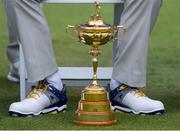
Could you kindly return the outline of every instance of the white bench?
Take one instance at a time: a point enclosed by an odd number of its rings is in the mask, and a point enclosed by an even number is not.
[[[63,83],[64,83],[68,86],[74,86],[72,87],[79,86],[86,86],[92,79],[93,74],[92,67],[63,67],[59,68],[61,72],[61,76]],[[20,47],[20,98],[21,100],[25,98],[27,94],[31,89],[30,86],[31,88],[32,83],[29,83],[25,80],[27,80],[26,70],[24,60],[24,58],[21,46]],[[106,85],[109,81],[111,77],[112,72],[112,68],[110,67],[99,67],[97,73],[98,78],[98,82],[103,85]],[[96,1],[94,0],[47,0],[46,3],[93,3]],[[96,0],[97,2],[102,3],[120,3],[123,1],[121,0]]]

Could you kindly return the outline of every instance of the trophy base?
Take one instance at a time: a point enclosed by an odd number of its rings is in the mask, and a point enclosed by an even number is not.
[[[77,117],[76,118],[74,121],[75,124],[82,125],[86,125],[93,126],[98,125],[96,126],[105,125],[112,125],[117,123],[118,122],[114,119],[113,114],[111,110],[111,106],[110,102],[108,98],[108,94],[106,90],[102,87],[101,88],[97,88],[93,87],[89,88],[89,86],[82,91],[81,96],[81,100],[79,101],[78,108],[76,112]],[[90,86],[92,86],[91,84]]]
[[[115,120],[110,121],[98,122],[87,122],[75,120],[73,122],[78,125],[92,126],[110,126],[115,124],[118,122]]]

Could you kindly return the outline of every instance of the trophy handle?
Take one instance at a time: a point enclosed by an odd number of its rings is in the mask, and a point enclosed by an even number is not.
[[[66,33],[69,33],[69,29],[71,29],[76,32],[77,32],[75,26],[73,25],[67,25],[66,28]],[[71,34],[71,38],[76,41],[77,41],[77,40],[76,36],[72,35]]]
[[[119,28],[123,29],[122,30],[122,38],[124,38],[126,31],[126,29],[124,25],[119,25],[116,27],[118,31]],[[115,38],[115,35],[113,40],[112,38],[112,43],[115,39],[116,41],[118,39],[117,35]],[[117,31],[117,33],[118,33],[118,32]]]
[[[68,30],[71,29],[75,30],[75,26],[73,25],[67,25],[66,28],[66,33],[68,33]]]
[[[124,25],[118,25],[117,27],[118,29],[121,28],[123,32],[124,35],[126,31],[126,29]]]
[[[77,27],[73,25],[67,25],[66,30],[66,32],[67,34],[69,29],[73,29],[73,31],[75,31],[78,36],[79,39],[78,42],[82,43],[86,43],[83,37],[82,36],[82,35],[79,31]],[[76,37],[72,35],[72,38],[77,41],[77,39]]]

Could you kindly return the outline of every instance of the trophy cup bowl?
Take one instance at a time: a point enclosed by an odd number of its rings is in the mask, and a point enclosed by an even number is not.
[[[74,28],[76,31],[78,35],[79,41],[82,43],[92,46],[96,46],[103,45],[107,43],[112,40],[113,40],[114,37],[116,32],[117,32],[117,28],[113,26],[107,25],[106,26],[104,25],[98,26],[94,27],[96,26],[91,26],[86,24],[82,24],[80,25],[76,25]]]
[[[97,77],[98,57],[100,53],[99,46],[104,45],[109,42],[113,40],[117,31],[118,31],[118,28],[123,28],[124,30],[123,26],[112,26],[108,24],[104,24],[102,18],[101,20],[100,11],[100,6],[97,2],[96,5],[96,14],[90,17],[90,19],[88,23],[76,25],[75,26],[69,25],[68,24],[67,28],[72,28],[77,34],[79,41],[84,44],[91,46],[90,53],[92,57],[93,71],[93,80],[81,93],[81,100],[79,101],[78,108],[76,112],[77,117],[74,121],[75,124],[84,125],[112,125],[116,123],[118,122],[114,119],[111,109],[111,105],[109,99],[108,93],[105,89],[105,88],[98,84],[97,79]]]

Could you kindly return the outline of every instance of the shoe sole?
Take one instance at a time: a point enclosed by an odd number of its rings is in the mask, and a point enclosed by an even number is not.
[[[67,109],[67,105],[64,105],[60,107],[54,107],[46,109],[44,109],[37,113],[32,112],[28,113],[18,112],[20,111],[10,110],[9,112],[12,117],[18,117],[23,116],[30,117],[37,116],[41,114],[46,114],[56,112],[63,112]]]
[[[132,113],[138,115],[147,115],[145,114],[150,115],[159,115],[164,113],[164,109],[160,108],[162,109],[158,109],[150,111],[141,111],[137,112],[129,108],[118,106],[111,106],[111,109],[114,111],[118,111],[116,110],[121,111],[127,113]]]

